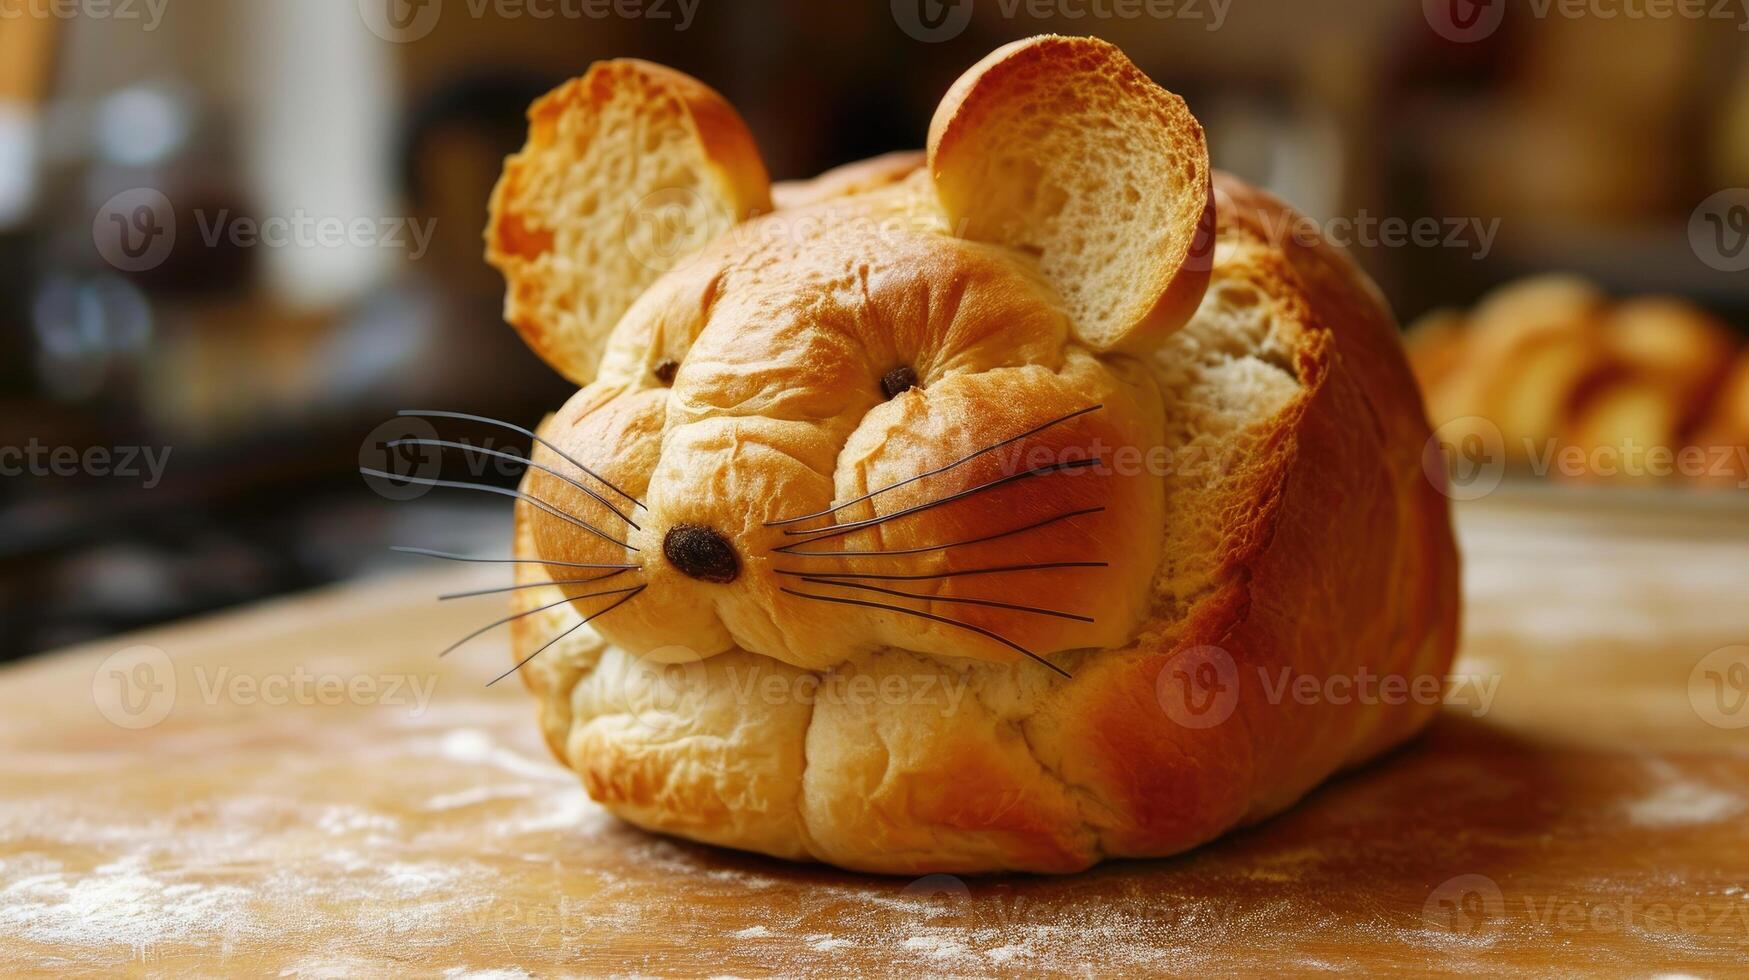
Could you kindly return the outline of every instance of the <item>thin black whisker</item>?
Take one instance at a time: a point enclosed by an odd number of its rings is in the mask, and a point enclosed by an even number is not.
[[[442,601],[503,593],[547,586],[559,586],[589,584],[614,578],[626,574],[626,570],[621,570],[580,579],[556,580],[519,584],[510,586],[438,595],[438,600]],[[577,598],[586,598],[589,596],[578,596]]]
[[[409,439],[398,439],[385,443],[386,448],[401,445],[417,445],[459,449],[465,452],[480,454],[514,461],[547,473],[577,488],[595,500],[634,529],[641,530],[640,526],[595,491],[579,481],[522,455],[473,445],[468,443],[443,440]]]
[[[480,563],[543,564],[558,567],[601,569],[633,569],[642,567],[638,564],[586,563],[537,559],[475,557],[420,548],[400,546],[390,546],[390,551],[454,561]]]
[[[473,639],[498,626],[563,605],[573,601],[572,596],[504,617],[474,631],[456,642],[437,655],[441,658]],[[642,589],[646,586],[639,586],[599,593],[596,595],[612,595],[630,591],[634,592]],[[575,599],[590,598],[595,596],[580,596]]]
[[[805,521],[829,515],[886,492],[952,469],[980,456],[1031,436],[1062,423],[1103,408],[1102,404],[1078,410],[1050,421],[1037,427],[984,448],[937,468],[881,488],[854,499],[818,512],[778,521],[768,522],[764,526],[781,526]]]
[[[634,598],[647,587],[641,585],[636,587],[627,595],[604,608],[588,616],[551,639],[512,667],[489,682],[486,686],[490,687],[511,674],[515,673],[541,653],[577,629],[593,620],[610,612]]]
[[[1036,468],[996,479],[941,498],[888,514],[846,524],[836,524],[805,530],[784,530],[784,535],[815,535],[800,543],[805,544],[840,536],[952,503],[1018,481],[1055,472],[1084,468],[1102,463],[1102,458],[1091,457]]]
[[[609,542],[634,552],[638,549],[579,518],[558,509],[549,503],[519,490],[463,481],[456,481],[397,474],[360,466],[359,472],[367,476],[440,488],[469,489],[493,493],[525,501],[543,511],[577,526]]]
[[[913,616],[966,630],[986,637],[1004,645],[1043,665],[1066,678],[1072,677],[1068,672],[1035,653],[994,632],[981,627],[925,612],[883,603],[840,597],[826,596],[783,588],[781,592],[807,599],[877,609]]]
[[[804,582],[879,593],[896,597],[927,601],[990,607],[1077,621],[1090,624],[1096,621],[1091,617],[1038,607],[977,598],[941,596],[906,592],[882,587],[815,576],[803,577]]]
[[[647,509],[641,501],[625,492],[593,470],[529,429],[503,420],[465,413],[435,410],[402,410],[396,415],[410,417],[429,417],[459,419],[495,425],[519,433],[544,446],[582,471],[598,480],[619,495],[638,507]]]
[[[939,573],[908,575],[853,572],[824,572],[808,570],[774,569],[776,574],[798,577],[815,577],[833,579],[869,579],[895,581],[912,581],[933,580],[1011,572],[1057,569],[1108,567],[1108,562],[1054,562],[979,568]]]
[[[497,627],[569,602],[569,598],[560,600],[504,617],[474,631],[449,646],[438,654],[440,658],[446,656],[469,641]]]
[[[798,542],[772,549],[776,552],[797,557],[854,557],[905,556],[945,550],[992,541],[1020,534],[1076,517],[1102,512],[1106,509],[1102,506],[1063,513],[1029,525],[977,538],[959,541],[947,544],[900,550],[828,551],[796,551],[791,549],[803,546],[808,542]]]

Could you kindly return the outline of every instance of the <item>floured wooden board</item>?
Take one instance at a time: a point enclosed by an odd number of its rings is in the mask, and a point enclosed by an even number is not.
[[[433,651],[501,613],[500,597],[435,604],[439,590],[503,582],[502,568],[367,583],[42,658],[0,674],[0,972],[299,975],[472,972],[794,975],[813,971],[977,975],[997,972],[1246,974],[1327,970],[1737,975],[1749,969],[1749,726],[1749,648],[1749,579],[1749,516],[1736,501],[1693,506],[1672,498],[1501,499],[1460,511],[1469,601],[1462,686],[1429,736],[1377,765],[1329,784],[1287,815],[1179,859],[1113,864],[1070,878],[884,879],[795,866],[644,835],[605,816],[537,740],[531,703],[515,683],[481,686],[507,662],[501,636],[435,661]]]

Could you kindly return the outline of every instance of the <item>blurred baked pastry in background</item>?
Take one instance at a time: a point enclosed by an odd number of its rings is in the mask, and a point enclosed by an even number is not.
[[[1694,304],[1676,297],[1638,297],[1612,302],[1590,283],[1575,276],[1547,275],[1511,283],[1486,296],[1469,315],[1448,309],[1430,313],[1410,328],[1407,340],[1413,368],[1425,392],[1431,420],[1451,438],[1497,432],[1509,465],[1563,478],[1646,481],[1682,475],[1707,484],[1725,483],[1722,462],[1749,443],[1749,369],[1729,328]]]

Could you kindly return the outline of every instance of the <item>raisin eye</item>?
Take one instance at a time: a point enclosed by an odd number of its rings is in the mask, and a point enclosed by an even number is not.
[[[671,385],[676,375],[679,366],[678,362],[668,359],[663,361],[654,368],[653,372],[658,381],[665,385]]]
[[[909,366],[900,366],[889,371],[881,378],[881,387],[887,398],[890,399],[918,385],[918,378],[914,369]]]

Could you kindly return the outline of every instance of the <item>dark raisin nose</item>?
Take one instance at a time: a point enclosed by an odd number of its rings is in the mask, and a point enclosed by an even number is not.
[[[733,547],[723,535],[708,527],[690,524],[677,524],[668,531],[663,541],[663,552],[668,562],[684,575],[698,580],[720,584],[732,581],[738,576],[739,561]]]

